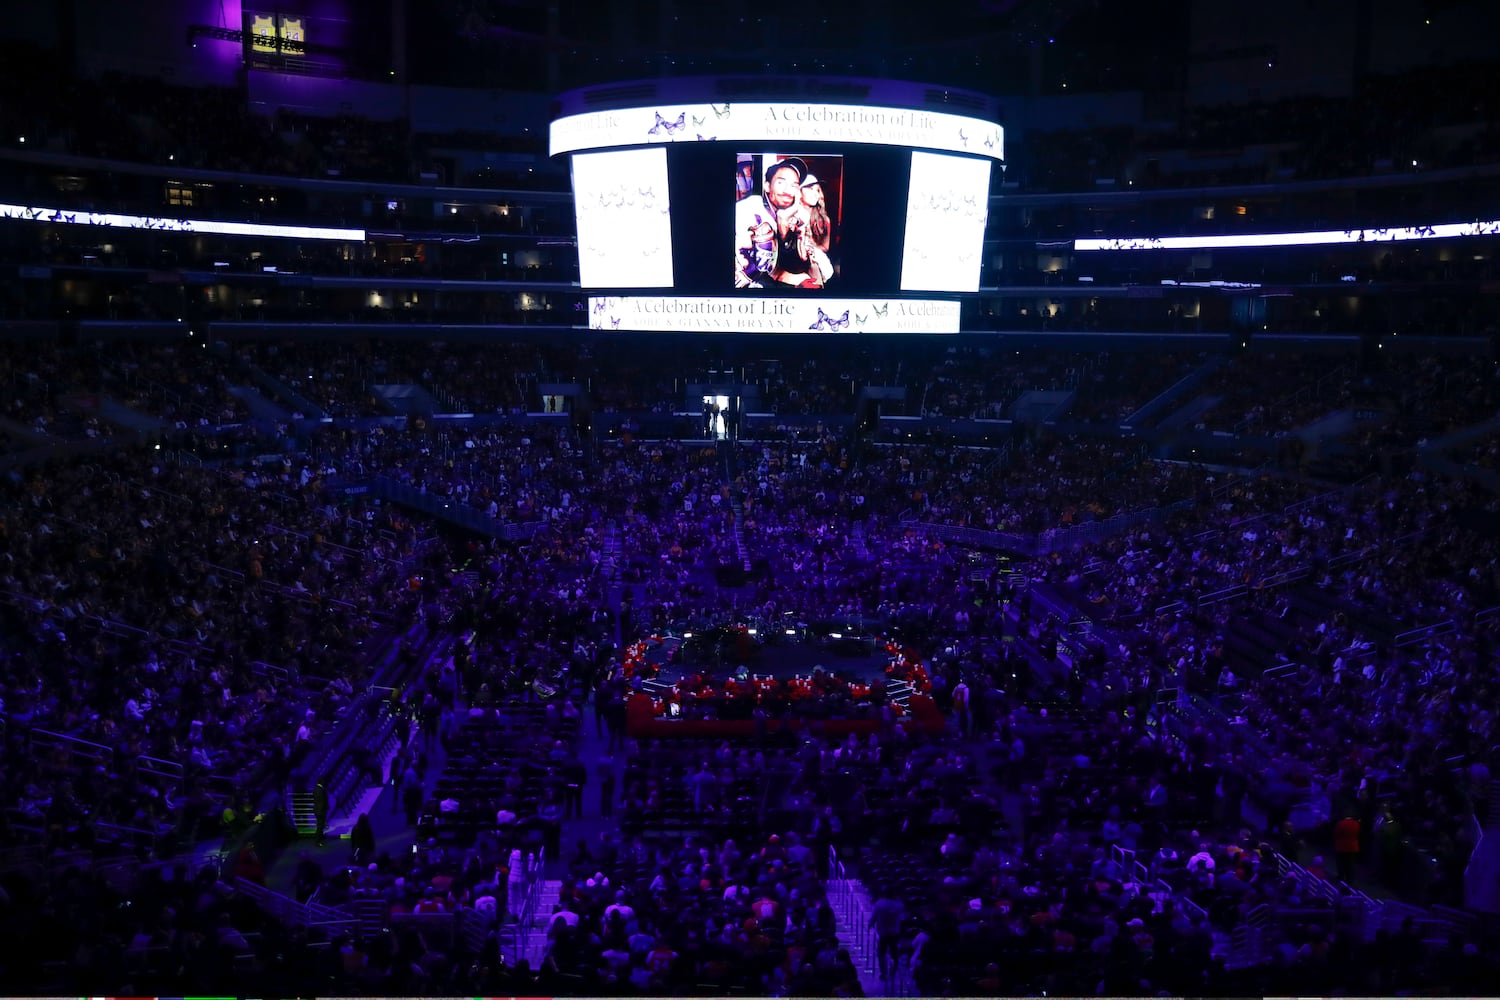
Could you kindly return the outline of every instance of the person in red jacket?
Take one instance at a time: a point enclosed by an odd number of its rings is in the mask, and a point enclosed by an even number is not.
[[[1334,849],[1336,854],[1338,875],[1341,881],[1348,883],[1353,877],[1355,864],[1360,852],[1360,839],[1361,829],[1359,819],[1347,815],[1335,824],[1333,831]]]

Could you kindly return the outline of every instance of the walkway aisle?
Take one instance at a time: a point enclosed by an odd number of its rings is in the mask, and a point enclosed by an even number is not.
[[[601,833],[617,828],[618,819],[605,819],[601,809],[601,767],[607,767],[615,777],[614,800],[618,805],[624,773],[624,751],[609,752],[607,730],[597,731],[591,706],[586,704],[582,709],[576,753],[588,771],[587,783],[583,789],[581,816],[564,820],[559,834],[560,857],[548,857],[543,870],[538,900],[524,956],[535,970],[545,956],[549,944],[546,934],[571,859],[576,856],[579,841],[586,843],[592,853],[598,845]]]
[[[610,754],[607,729],[597,728],[591,703],[582,707],[576,751],[579,759],[587,769],[587,783],[583,789],[581,817],[563,822],[560,837],[561,857],[549,858],[544,875],[550,879],[562,879],[567,873],[567,862],[576,854],[578,841],[585,841],[592,852],[599,842],[600,834],[609,829],[618,829],[618,807],[613,819],[605,819],[601,811],[601,767],[609,767],[615,778],[614,801],[617,808],[622,792],[625,764],[623,749]]]
[[[346,814],[330,818],[325,844],[320,848],[311,837],[298,838],[282,853],[267,873],[266,884],[268,888],[290,895],[294,894],[296,868],[304,852],[310,854],[322,867],[326,875],[353,863],[349,834],[362,811],[368,811],[376,840],[376,857],[386,853],[394,858],[410,851],[417,833],[407,824],[395,782],[399,782],[400,774],[388,774],[386,783],[379,788],[369,788],[358,804]],[[414,720],[409,744],[426,749],[427,765],[424,780],[424,809],[428,808],[446,762],[446,753],[435,733],[426,741],[418,724]],[[394,759],[385,763],[386,772],[397,765]],[[423,674],[418,673],[413,680],[414,685]]]
[[[860,983],[866,997],[908,996],[912,994],[907,970],[898,958],[891,980],[883,981],[880,975],[873,931],[869,925],[874,903],[860,880],[831,878],[827,886],[828,897],[835,911],[838,942],[849,954],[857,969]]]
[[[349,833],[358,817],[359,808],[368,811],[376,839],[376,855],[387,854],[396,857],[409,852],[415,840],[415,830],[407,825],[404,811],[400,806],[398,789],[388,781],[382,788],[369,790],[358,808],[343,817],[330,821],[325,845],[319,848],[310,836],[297,839],[279,857],[267,874],[266,887],[291,895],[294,888],[296,867],[305,851],[317,860],[327,875],[353,862]],[[439,740],[434,738],[429,750],[424,795],[430,799],[447,758]],[[412,740],[421,746],[422,735],[414,727]]]

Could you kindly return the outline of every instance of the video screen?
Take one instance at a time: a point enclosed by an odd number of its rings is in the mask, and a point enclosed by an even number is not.
[[[671,288],[674,283],[671,212],[666,149],[658,147],[573,155],[571,163],[577,230],[580,284],[585,287]]]
[[[989,198],[990,162],[984,159],[912,151],[910,181],[900,289],[906,291],[977,292]]]
[[[978,292],[993,161],[1003,161],[1003,127],[990,120],[941,111],[873,104],[850,105],[789,98],[757,102],[656,104],[600,110],[589,93],[567,98],[577,108],[552,121],[549,149],[572,159],[581,287],[589,291],[588,326],[595,330],[858,335],[869,333],[952,333],[961,325],[960,294]],[[731,208],[728,184],[731,170],[736,180]]]
[[[817,291],[836,285],[841,274],[841,215],[844,203],[844,156],[835,154],[741,153],[735,156],[735,197],[733,221],[734,257],[733,286],[738,289],[786,288]]]

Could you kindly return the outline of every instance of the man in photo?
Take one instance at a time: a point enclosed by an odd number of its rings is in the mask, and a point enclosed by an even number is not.
[[[735,284],[736,288],[762,288],[777,283],[812,289],[823,288],[834,273],[826,250],[820,248],[815,237],[812,210],[804,202],[802,186],[809,175],[806,163],[799,157],[786,157],[771,164],[764,173],[764,186],[761,196],[748,196],[737,201],[735,212],[736,247]]]

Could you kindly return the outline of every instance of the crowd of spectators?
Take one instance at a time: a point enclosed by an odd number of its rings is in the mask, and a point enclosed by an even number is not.
[[[1211,508],[1223,527],[1191,523],[1200,512],[1136,534],[1059,563],[1054,578],[1092,604],[1095,616],[1141,632],[1143,647],[1173,665],[1178,682],[1198,691],[1244,698],[1245,738],[1267,769],[1271,811],[1284,821],[1295,803],[1325,824],[1361,802],[1366,830],[1375,825],[1378,787],[1399,824],[1422,829],[1438,870],[1419,882],[1428,899],[1454,901],[1467,848],[1468,794],[1488,791],[1450,780],[1451,760],[1481,760],[1496,736],[1487,713],[1473,714],[1488,684],[1480,667],[1493,640],[1473,623],[1475,614],[1500,602],[1500,581],[1494,578],[1495,542],[1480,526],[1494,503],[1459,486],[1414,473],[1346,492],[1289,504],[1280,514],[1253,513],[1278,495],[1251,483]],[[1294,666],[1265,674],[1260,670],[1283,662]],[[1392,872],[1409,889],[1411,876]]]
[[[1347,493],[1148,460],[1128,441],[1047,433],[1017,438],[1006,451],[927,443],[874,446],[828,428],[788,428],[758,442],[586,441],[560,422],[512,419],[486,426],[368,427],[343,421],[306,439],[308,457],[265,460],[237,471],[162,466],[149,450],[11,475],[4,527],[13,644],[4,694],[9,733],[29,732],[35,752],[11,740],[12,838],[39,833],[55,848],[97,845],[115,828],[187,835],[242,787],[274,787],[278,767],[327,730],[355,695],[373,635],[436,600],[457,646],[428,676],[445,710],[430,731],[447,744],[448,766],[430,800],[400,798],[428,851],[353,873],[307,873],[305,890],[331,906],[378,899],[390,914],[451,914],[499,935],[507,905],[496,888],[515,851],[554,850],[576,806],[577,735],[588,696],[625,758],[617,802],[628,839],[668,812],[684,823],[656,847],[622,841],[575,858],[539,977],[407,931],[330,943],[343,981],[376,987],[535,983],[563,990],[699,988],[854,993],[857,973],[829,936],[828,850],[906,912],[893,931],[901,966],[924,994],[1027,988],[1066,992],[1221,989],[1257,974],[1227,968],[1250,955],[1244,927],[1285,966],[1397,988],[1440,961],[1420,944],[1371,973],[1352,929],[1280,868],[1270,851],[1305,860],[1346,809],[1401,847],[1370,854],[1374,871],[1422,902],[1453,901],[1475,779],[1442,766],[1494,740],[1486,664],[1495,636],[1467,622],[1500,599],[1488,500],[1448,482],[1399,470]],[[873,738],[795,743],[660,752],[620,737],[632,680],[618,671],[615,641],[683,621],[747,616],[765,621],[858,615],[901,630],[911,678],[972,738],[957,744],[884,724]],[[1029,586],[980,553],[936,541],[915,520],[1030,533],[1173,503],[1124,537],[1031,562],[1021,573],[1094,619],[1095,636],[1061,641],[1061,621],[1033,610]],[[428,546],[420,523],[390,507],[322,497],[323,482],[380,476],[539,530],[522,544],[472,538]],[[279,375],[310,370],[354,414],[363,363],[404,378],[462,377],[465,349],[428,356],[294,346],[255,357]],[[1409,403],[1453,395],[1430,435],[1482,414],[1491,390],[1480,373],[1425,360]],[[269,971],[269,946],[319,955],[236,913],[217,939],[249,970]],[[1260,677],[1237,644],[1246,607],[1281,638],[1275,651],[1299,669]],[[1162,715],[1153,698],[1170,685],[1215,699],[1244,722]],[[1132,407],[1131,386],[1104,366],[1077,379]],[[1390,630],[1463,622],[1420,646],[1386,647]],[[177,948],[170,918],[148,917],[144,949]],[[859,715],[852,687],[812,682],[831,706]],[[75,360],[46,350],[24,363],[66,377]],[[1284,361],[1241,357],[1251,382],[1258,370],[1285,374]],[[1410,856],[1435,858],[1436,879],[1411,876]],[[105,946],[81,966],[103,976],[115,960]],[[716,571],[750,562],[749,578],[727,586]],[[1037,372],[1068,374],[1066,359],[1042,359]],[[235,906],[211,893],[192,913]],[[1306,588],[1261,585],[1302,572]],[[175,354],[140,354],[145,364],[172,366]],[[1238,587],[1241,603],[1199,600]],[[138,664],[101,675],[90,663]],[[38,656],[77,668],[41,671]]]
[[[1339,409],[1348,402],[1349,369],[1336,367],[1334,360],[1323,362],[1300,355],[1266,355],[1250,365],[1228,365],[1211,374],[1200,388],[1201,395],[1217,397],[1213,407],[1198,416],[1197,427],[1201,430],[1227,430],[1239,433],[1278,434],[1301,427],[1311,419]]]
[[[1134,510],[1151,509],[1194,498],[1203,481],[1201,472],[1189,466],[1146,459],[1144,447],[1128,439],[1046,435],[1022,439],[1000,456],[993,449],[966,447],[934,448],[901,444],[874,448],[860,471],[880,507],[891,502],[920,520],[1017,533],[1034,533],[1096,521]]]
[[[164,465],[156,451],[124,450],[73,463],[13,470],[4,481],[4,613],[8,621],[3,702],[7,721],[7,832],[12,840],[34,829],[56,848],[120,837],[146,849],[166,851],[217,829],[219,808],[259,802],[347,709],[383,635],[412,614],[406,583],[417,538],[412,525],[394,512],[320,504],[310,471],[279,463],[234,474]]]

